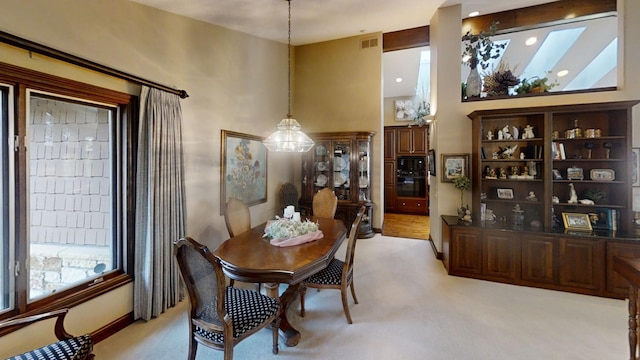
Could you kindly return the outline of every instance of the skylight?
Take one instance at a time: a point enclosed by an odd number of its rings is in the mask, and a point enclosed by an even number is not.
[[[552,70],[558,62],[569,50],[580,36],[585,29],[585,27],[551,31],[542,43],[522,74],[520,78],[544,77],[548,71]]]
[[[575,90],[589,88],[593,87],[598,81],[616,67],[617,63],[617,37],[612,41],[569,83],[565,86],[564,90]]]

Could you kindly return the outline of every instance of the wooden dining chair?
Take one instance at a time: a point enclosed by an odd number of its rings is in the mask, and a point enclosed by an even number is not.
[[[230,237],[240,234],[251,229],[251,221],[249,208],[242,200],[235,198],[230,198],[226,205],[224,216],[227,229]],[[261,291],[261,284],[256,282],[255,286],[257,291]],[[236,282],[232,279],[230,279],[230,285],[234,286]]]
[[[251,220],[249,207],[242,201],[236,198],[230,198],[227,202],[224,215],[226,226],[230,237],[234,237],[234,236],[251,229]]]
[[[359,211],[351,227],[346,250],[345,261],[333,258],[327,267],[319,272],[310,276],[301,283],[300,288],[300,296],[301,316],[304,317],[305,313],[305,296],[307,288],[328,289],[336,289],[341,291],[342,302],[345,315],[349,324],[352,324],[352,319],[349,310],[347,295],[347,288],[349,287],[355,303],[358,304],[353,281],[353,268],[355,249],[358,230],[363,216],[367,207],[362,206]]]
[[[189,317],[189,335],[190,339],[188,359],[195,359],[198,344],[223,351],[225,360],[233,359],[233,347],[259,330],[271,325],[273,340],[273,354],[278,354],[278,333],[280,309],[280,305],[278,300],[250,289],[242,289],[226,286],[225,277],[219,260],[212,254],[208,248],[189,237],[185,237],[174,242],[174,252],[182,278],[186,286],[190,302]]]
[[[337,198],[334,191],[328,188],[323,188],[325,189],[320,190],[313,196],[312,209],[314,217],[325,218],[329,218],[333,219],[336,212],[338,199]]]
[[[56,320],[53,331],[58,341],[22,354],[7,358],[7,360],[38,359],[65,360],[87,360],[94,359],[93,348],[94,343],[90,334],[86,334],[81,336],[73,336],[66,331],[64,325],[64,319],[68,312],[67,308],[14,319],[0,323],[0,331],[7,328],[27,326],[47,319],[56,318]]]

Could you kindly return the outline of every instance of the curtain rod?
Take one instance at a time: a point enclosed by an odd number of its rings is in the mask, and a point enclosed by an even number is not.
[[[64,52],[55,49],[2,31],[0,31],[0,41],[32,52],[39,53],[46,56],[71,63],[85,68],[123,79],[132,81],[141,85],[145,85],[179,95],[183,100],[189,96],[186,90],[175,89],[134,75],[129,74],[113,68]]]

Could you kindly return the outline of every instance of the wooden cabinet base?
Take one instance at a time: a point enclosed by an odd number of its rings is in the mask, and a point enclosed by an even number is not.
[[[619,299],[624,299],[628,294],[629,282],[613,269],[614,257],[640,258],[640,239],[631,236],[623,237],[618,234],[613,237],[559,233],[555,232],[496,229],[488,227],[464,224],[458,224],[457,216],[442,216],[442,239],[443,263],[449,274],[453,275],[519,285]]]

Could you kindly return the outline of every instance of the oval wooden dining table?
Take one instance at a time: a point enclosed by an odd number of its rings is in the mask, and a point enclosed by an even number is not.
[[[346,237],[347,229],[341,220],[317,218],[310,217],[311,221],[318,222],[319,228],[323,233],[323,238],[308,243],[286,247],[279,247],[271,245],[268,238],[263,238],[266,223],[255,227],[250,230],[235,236],[224,242],[214,251],[214,255],[220,259],[225,275],[234,280],[253,283],[264,283],[268,295],[280,299],[282,311],[279,333],[287,346],[296,346],[300,339],[300,333],[289,323],[286,313],[287,308],[298,293],[299,283],[311,275],[323,269],[327,266]],[[282,283],[288,285],[285,291],[280,295],[278,286]]]

